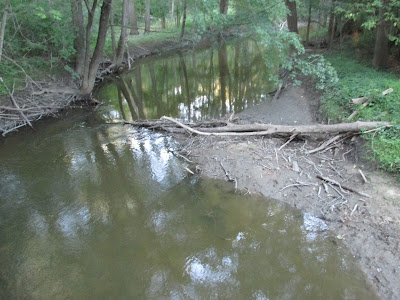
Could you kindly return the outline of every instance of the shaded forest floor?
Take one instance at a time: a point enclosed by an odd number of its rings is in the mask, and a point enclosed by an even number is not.
[[[203,176],[231,181],[233,186],[241,193],[254,193],[285,202],[306,212],[311,212],[326,222],[333,233],[332,243],[345,243],[359,262],[364,273],[383,299],[400,299],[400,289],[398,282],[400,271],[400,258],[398,254],[400,246],[400,189],[396,179],[371,167],[361,159],[363,141],[358,135],[336,144],[329,149],[312,154],[306,153],[322,143],[325,137],[311,139],[298,138],[285,145],[288,139],[253,137],[243,138],[239,137],[193,136],[178,136],[182,146],[181,153],[189,157],[196,165],[187,165],[192,169],[196,168]],[[319,96],[307,84],[300,87],[288,87],[277,101],[268,101],[237,115],[236,123],[243,124],[257,122],[289,125],[318,123]],[[370,197],[351,192],[327,182],[320,180],[317,176],[327,177]]]

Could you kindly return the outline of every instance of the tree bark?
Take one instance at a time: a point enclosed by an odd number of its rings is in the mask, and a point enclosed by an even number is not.
[[[120,39],[118,45],[117,51],[115,64],[118,66],[122,64],[123,58],[125,51],[125,47],[127,39],[128,16],[129,3],[128,0],[123,0],[122,22],[122,26],[121,30]]]
[[[227,15],[228,9],[229,0],[220,0],[219,7],[220,5],[220,14],[222,14]]]
[[[4,39],[6,23],[7,19],[8,9],[10,4],[10,0],[6,0],[6,1],[3,14],[1,26],[0,31],[0,63],[1,61],[3,49]]]
[[[292,32],[298,33],[297,16],[297,11],[296,4],[295,0],[291,1],[289,0],[285,0],[285,3],[289,11],[289,12],[287,15],[287,22],[289,31]]]
[[[145,5],[145,34],[151,33],[150,32],[150,0],[146,0]]]
[[[135,0],[130,0],[130,35],[138,35],[139,33],[138,28],[136,11],[135,4]]]
[[[388,65],[389,51],[388,25],[388,21],[386,21],[384,16],[386,8],[385,8],[387,4],[386,1],[382,1],[382,7],[379,8],[379,22],[377,26],[376,38],[375,45],[373,61],[373,66],[376,68],[383,68]]]
[[[185,30],[186,18],[187,1],[188,0],[184,0],[183,13],[183,18],[181,30],[180,37],[180,39],[182,39],[184,35]]]
[[[98,34],[95,48],[92,56],[90,57],[90,53],[86,53],[86,56],[90,58],[89,66],[86,73],[84,74],[81,87],[80,89],[79,96],[82,99],[91,99],[90,95],[93,90],[95,82],[97,70],[101,61],[103,56],[103,52],[106,38],[109,17],[111,12],[112,0],[103,0],[100,17]],[[90,44],[90,39],[90,34],[89,37],[86,41],[86,44]],[[90,52],[90,46],[86,47]],[[94,14],[94,9],[93,11],[92,17]],[[97,4],[97,1],[94,3]]]

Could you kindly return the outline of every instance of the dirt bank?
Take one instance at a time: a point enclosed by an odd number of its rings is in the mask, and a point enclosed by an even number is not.
[[[254,137],[250,138],[208,137],[181,137],[182,152],[195,162],[202,175],[231,181],[240,193],[256,193],[285,202],[306,212],[310,212],[324,220],[333,233],[332,242],[343,241],[359,261],[362,269],[383,299],[400,299],[400,258],[398,254],[400,243],[399,235],[400,229],[400,188],[395,179],[388,175],[375,170],[358,159],[359,148],[362,143],[358,136],[341,142],[326,150],[307,155],[307,151],[317,147],[322,143],[323,139],[296,139],[285,145],[286,139]],[[306,87],[289,87],[276,102],[267,102],[237,115],[239,124],[257,122],[280,124],[306,124],[318,122],[318,97]],[[327,177],[339,183],[344,187],[320,180],[317,176]],[[359,192],[350,192],[345,186]]]

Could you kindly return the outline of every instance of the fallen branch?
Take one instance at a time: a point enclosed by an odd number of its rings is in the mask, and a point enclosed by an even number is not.
[[[320,146],[312,150],[305,152],[308,154],[310,154],[324,150],[325,148],[334,142],[342,137],[344,135],[337,135],[326,141]]]
[[[352,104],[363,104],[360,108],[353,112],[347,119],[347,120],[351,120],[358,114],[360,110],[367,106],[369,104],[370,98],[368,97],[362,97],[360,98],[355,98],[350,100],[349,102]],[[391,88],[382,92],[383,97],[384,96],[388,94],[393,92],[393,89]]]
[[[337,186],[341,188],[342,189],[347,190],[351,192],[353,192],[365,197],[370,198],[371,198],[371,196],[365,193],[357,191],[352,188],[345,186],[341,185],[340,183],[332,179],[318,175],[316,175],[317,178],[325,182],[327,182]]]
[[[392,126],[387,122],[361,122],[359,121],[352,123],[331,124],[327,125],[322,124],[290,126],[290,125],[257,124],[236,125],[230,124],[224,127],[204,128],[195,129],[172,118],[164,116],[161,120],[167,120],[174,123],[188,131],[199,135],[212,136],[256,136],[278,134],[302,134],[325,133],[354,132],[358,132],[364,129],[371,129],[379,127],[387,127]]]

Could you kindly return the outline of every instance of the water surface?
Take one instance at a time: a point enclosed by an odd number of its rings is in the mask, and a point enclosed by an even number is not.
[[[262,57],[267,50],[252,40],[243,40],[229,43],[222,42],[217,46],[208,49],[180,52],[176,55],[165,57],[148,59],[145,64],[141,63],[134,64],[131,70],[122,74],[101,88],[95,97],[112,105],[117,115],[125,120],[146,119],[155,119],[165,115],[189,121],[196,121],[221,117],[242,111],[244,109],[255,105],[270,98],[268,94],[275,89],[275,82],[270,78],[278,71],[279,61],[267,68]]]

